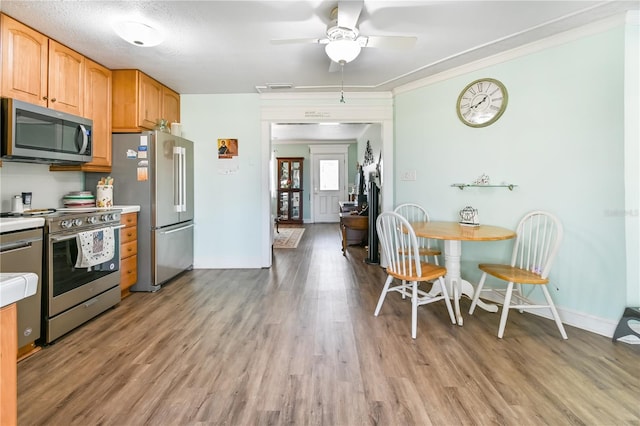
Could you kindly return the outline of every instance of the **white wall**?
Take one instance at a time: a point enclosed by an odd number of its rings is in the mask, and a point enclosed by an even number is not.
[[[84,181],[82,172],[49,172],[49,165],[22,163],[3,161],[0,171],[0,192],[1,204],[0,211],[7,212],[11,210],[10,198],[14,195],[21,194],[21,192],[32,192],[32,208],[56,208],[62,206],[62,198],[67,192],[83,190]]]
[[[483,67],[434,79],[432,84],[399,93],[396,97],[396,137],[395,154],[398,176],[408,170],[417,170],[417,181],[396,181],[395,204],[412,201],[422,204],[428,209],[433,220],[457,220],[457,211],[468,205],[478,208],[481,223],[499,225],[514,229],[520,218],[529,210],[545,209],[559,216],[565,226],[565,238],[551,275],[551,291],[565,321],[602,334],[611,335],[627,302],[625,242],[625,219],[621,213],[625,210],[624,75],[624,28],[623,24],[575,39],[565,38],[561,44],[540,48],[522,56],[516,55]],[[467,83],[482,77],[496,78],[505,84],[509,93],[509,102],[505,114],[494,124],[484,128],[469,128],[459,121],[455,111],[456,98]],[[480,274],[476,263],[508,259],[512,242],[463,243],[463,273],[471,282],[477,282]],[[502,188],[469,188],[462,191],[449,185],[459,182],[469,183],[484,172],[490,176],[492,183],[507,182],[520,185],[512,191]]]
[[[261,214],[261,196],[263,189],[268,191],[268,184],[261,181],[261,159],[260,108],[259,95],[181,95],[181,118],[183,126],[183,136],[194,141],[195,163],[195,227],[194,268],[258,268],[262,266],[260,258],[262,229],[259,218]],[[219,138],[238,138],[238,173],[221,174],[218,167],[229,164],[229,160],[217,159],[217,142]]]

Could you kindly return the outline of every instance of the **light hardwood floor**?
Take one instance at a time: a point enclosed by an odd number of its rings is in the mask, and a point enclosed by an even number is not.
[[[526,314],[511,313],[503,341],[496,338],[499,316],[479,309],[473,317],[466,314],[470,301],[463,299],[464,327],[451,325],[443,303],[419,307],[417,340],[410,339],[410,302],[395,294],[389,295],[378,318],[372,315],[386,275],[380,267],[364,264],[365,250],[349,246],[347,258],[342,256],[337,224],[309,225],[297,250],[276,250],[272,269],[244,270],[194,270],[179,277],[154,294],[135,293],[120,304],[18,364],[18,408],[20,425],[183,425],[206,424],[244,425],[265,424],[326,425],[456,425],[460,424],[553,425],[640,425],[640,352],[636,346],[612,343],[610,339],[567,326],[569,341],[563,341],[552,321]]]

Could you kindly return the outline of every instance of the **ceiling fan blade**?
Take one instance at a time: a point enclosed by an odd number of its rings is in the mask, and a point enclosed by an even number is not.
[[[358,20],[364,4],[364,0],[342,0],[338,2],[338,12],[337,23],[339,27],[354,29],[357,27]]]
[[[310,38],[298,38],[296,39],[274,39],[270,40],[270,44],[327,44],[329,40],[325,38],[326,39]]]
[[[362,47],[384,48],[397,49],[408,49],[414,46],[417,40],[417,37],[409,36],[369,36],[365,37],[359,37],[358,40],[361,43]]]

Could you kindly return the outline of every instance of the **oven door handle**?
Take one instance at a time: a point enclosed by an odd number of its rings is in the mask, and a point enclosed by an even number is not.
[[[77,233],[73,235],[62,237],[50,237],[51,242],[60,242],[69,240],[74,239],[77,237]],[[117,230],[125,227],[127,225],[123,224],[111,227],[115,230]]]
[[[53,242],[58,242],[65,241],[73,239],[76,239],[77,235],[78,234],[74,234],[74,235],[63,237],[50,237],[50,241]]]

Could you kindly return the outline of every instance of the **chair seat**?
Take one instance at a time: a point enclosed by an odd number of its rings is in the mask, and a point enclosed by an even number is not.
[[[549,282],[548,278],[541,277],[540,275],[530,271],[508,265],[500,264],[480,264],[479,269],[493,276],[508,282],[520,283],[523,284],[546,284]]]
[[[395,263],[393,268],[387,268],[387,273],[395,278],[406,281],[431,281],[446,274],[446,268],[426,262],[420,262],[421,268],[421,276],[406,275],[398,272],[404,270],[409,270],[409,266],[411,266],[412,270],[415,274],[415,266],[410,258],[406,258],[405,265],[401,263]]]
[[[436,256],[441,255],[441,251],[438,249],[422,247],[420,248],[419,249],[419,256]],[[407,254],[404,250],[399,250],[400,254]]]

